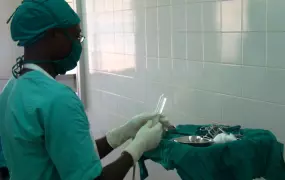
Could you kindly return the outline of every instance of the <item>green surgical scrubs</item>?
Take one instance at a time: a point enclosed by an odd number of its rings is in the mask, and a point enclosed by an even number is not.
[[[60,83],[38,71],[31,71],[16,79],[11,79],[6,86],[0,96],[0,135],[2,139],[3,150],[7,165],[11,173],[11,180],[93,180],[101,174],[102,166],[99,158],[96,152],[95,142],[92,140],[89,123],[82,104],[80,100],[74,92],[68,87]]]

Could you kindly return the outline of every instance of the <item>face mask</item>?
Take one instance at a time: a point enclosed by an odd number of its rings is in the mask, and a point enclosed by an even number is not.
[[[57,73],[62,75],[66,73],[68,71],[72,70],[76,67],[81,55],[82,51],[82,46],[80,42],[78,41],[73,40],[72,43],[72,48],[71,52],[68,57],[65,58],[61,60],[55,61],[53,63],[55,67]]]

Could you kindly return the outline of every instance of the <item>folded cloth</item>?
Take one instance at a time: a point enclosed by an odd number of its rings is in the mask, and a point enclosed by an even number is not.
[[[268,180],[278,180],[285,179],[285,165],[283,157],[283,144],[279,143],[270,131],[262,130],[246,129],[242,130],[237,126],[226,132],[235,134],[238,130],[243,136],[242,140],[235,141],[223,144],[217,144],[207,147],[195,147],[188,145],[177,143],[170,140],[174,138],[189,135],[206,135],[200,130],[202,126],[190,125],[182,125],[173,130],[168,131],[161,142],[158,148],[152,151],[145,153],[143,157],[139,162],[141,178],[143,180],[148,177],[147,169],[144,163],[145,160],[149,159],[162,165],[167,170],[171,170],[175,169],[182,180],[251,180],[257,178],[263,177]]]

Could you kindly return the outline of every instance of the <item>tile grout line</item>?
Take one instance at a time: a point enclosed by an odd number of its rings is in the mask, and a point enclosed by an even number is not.
[[[160,57],[160,40],[159,33],[160,35],[159,24],[159,18],[158,20],[159,16],[159,12],[158,9],[159,11],[158,4],[158,0],[156,0],[156,26],[157,40],[156,38],[157,42],[157,53],[158,67],[159,71],[161,67],[159,66],[161,66]]]
[[[184,13],[185,17],[186,31],[186,60],[188,60],[188,55],[189,57],[188,50],[188,45],[189,47],[188,42],[188,10],[187,6],[188,8],[187,1],[188,0],[184,0],[185,4],[185,15]]]
[[[144,34],[145,38],[144,36],[145,42],[145,58],[144,56],[145,64],[145,72],[148,73],[148,50],[147,46],[148,48],[147,42],[148,44],[147,37],[147,15],[146,0],[142,0],[145,2],[143,2],[144,12],[144,30],[145,36]],[[148,95],[147,93],[148,83],[145,83],[144,86],[144,95],[147,100]],[[148,77],[145,73],[143,76],[144,76],[145,82],[149,81],[148,80]]]
[[[212,64],[224,66],[228,66],[241,67],[241,65],[239,64],[222,63],[216,62],[205,62],[205,64]],[[250,65],[245,65],[242,67],[251,68],[262,68],[262,69],[266,68],[266,66]],[[175,60],[181,60],[186,61],[190,63],[192,62],[193,63],[203,63],[202,61],[198,61],[190,60],[181,59],[173,58]],[[267,68],[268,70],[283,71],[285,71],[285,69],[284,68],[268,67]],[[90,68],[90,70],[93,70],[98,72],[102,72],[104,73],[105,71],[93,69],[94,68]],[[112,73],[107,73],[109,74],[113,74],[117,75],[118,74]],[[163,58],[165,57],[161,58],[162,59],[170,59],[168,58]],[[150,58],[156,58],[154,57],[148,57]],[[146,58],[147,58],[147,57],[143,57]]]
[[[223,25],[222,16],[222,2],[218,2],[220,1],[216,2],[219,3],[220,9],[220,34],[222,31],[222,23]],[[224,121],[224,110],[222,105],[221,110],[221,115],[222,113],[221,117],[221,121]],[[221,44],[221,49],[222,47],[222,40],[220,46]],[[222,58],[222,56],[219,57]]]
[[[244,31],[243,33],[244,27],[244,22],[243,24],[244,18],[244,0],[241,0],[241,65],[243,68],[244,62],[244,41],[243,36],[244,38]]]
[[[265,7],[266,5],[265,9],[266,13],[265,26],[266,26],[265,29],[265,52],[266,68],[266,72],[268,72],[268,0],[265,0]]]
[[[173,48],[173,0],[170,0],[170,26],[171,40],[171,56],[172,70],[172,72],[174,67]]]
[[[222,30],[223,26],[223,22],[222,15],[223,14],[222,11],[222,2],[220,1],[218,1],[220,8],[220,26],[219,33],[220,33],[224,32]]]
[[[203,68],[205,68],[205,44],[204,40],[205,42],[205,37],[204,32],[203,34],[205,28],[204,25],[204,3],[201,3],[200,7],[201,9],[200,16],[201,14],[201,20],[200,18],[201,24],[201,29],[202,33],[200,34],[202,34],[201,38],[203,39],[201,39],[202,43],[202,56]]]
[[[264,33],[267,31],[263,30],[265,31],[259,30],[261,31],[255,30],[244,30],[244,32],[251,33]],[[218,32],[226,34],[239,33],[242,31],[218,31]],[[177,32],[186,32],[197,33],[201,33],[201,31],[191,31],[193,30],[189,31],[177,30]],[[270,31],[270,33],[284,33],[285,31],[285,30],[279,30],[281,31],[274,30],[276,31]],[[217,33],[217,31],[205,31],[202,33]],[[99,32],[102,34],[110,34],[113,32]],[[125,34],[131,34],[134,32],[125,32]],[[122,34],[122,32],[118,32],[121,34]],[[123,10],[122,12],[124,12]]]
[[[244,22],[243,24],[244,20],[244,0],[241,0],[241,67],[243,70],[244,66],[244,31],[243,33],[244,27]],[[241,97],[245,96],[244,95],[243,85],[242,87],[241,85]],[[241,76],[241,81],[242,79],[242,78]],[[242,74],[240,75],[242,76]]]
[[[147,11],[146,4],[146,0],[144,0],[144,33],[145,49],[145,59],[144,57],[145,61],[145,67],[147,72],[148,66],[148,51],[147,46],[148,48],[147,43],[148,45],[147,36]]]
[[[188,61],[189,57],[188,48],[189,48],[188,35],[188,7],[187,0],[185,0],[185,13],[186,19],[185,17],[186,27],[186,68],[188,73],[189,69],[189,65],[190,65]],[[173,93],[173,100],[174,102],[175,94],[175,93]]]
[[[285,104],[274,102],[263,100],[258,99],[254,98],[246,97],[242,97],[237,95],[224,93],[216,91],[203,89],[192,87],[188,87],[190,86],[184,87],[178,86],[167,84],[164,83],[159,81],[151,80],[151,82],[157,84],[161,84],[169,87],[184,88],[190,90],[194,90],[204,92],[215,94],[223,96],[232,97],[240,99],[249,100],[257,102],[270,104],[280,106],[285,107]]]
[[[220,50],[219,55],[219,62],[223,63],[222,60],[222,43],[223,45],[222,37],[223,39],[222,34],[223,36],[222,32],[223,34],[222,28],[223,30],[223,17],[222,19],[223,11],[223,6],[222,1],[219,2],[220,8],[220,29],[218,33],[219,35],[219,42],[220,40],[219,45],[219,52]]]
[[[115,10],[114,12],[115,8],[115,4],[113,0],[113,13],[112,11],[113,15],[113,29],[114,33],[113,31],[113,37],[114,47],[113,52],[115,52],[116,47],[115,43],[116,45],[116,38],[114,37],[116,37],[115,22]]]

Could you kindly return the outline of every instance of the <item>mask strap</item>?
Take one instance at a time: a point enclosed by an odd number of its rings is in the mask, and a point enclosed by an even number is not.
[[[20,56],[22,57],[18,57],[16,60],[16,64],[12,67],[12,73],[15,78],[18,78],[19,77],[21,72],[23,68],[24,62],[24,56]]]
[[[26,64],[46,64],[51,63],[51,64],[59,62],[57,61],[51,61],[41,60],[43,61],[37,60],[38,61],[32,60],[24,60],[24,56],[23,56],[16,58],[16,63],[12,68],[12,72],[13,76],[17,79],[21,74],[22,70],[26,67],[23,66]]]
[[[9,24],[12,19],[20,6],[16,8],[16,9],[6,22],[6,24]],[[24,0],[20,3],[23,4],[24,2]]]
[[[12,19],[14,16],[18,8],[14,11],[14,12],[9,18],[6,22],[6,24],[9,24]]]

